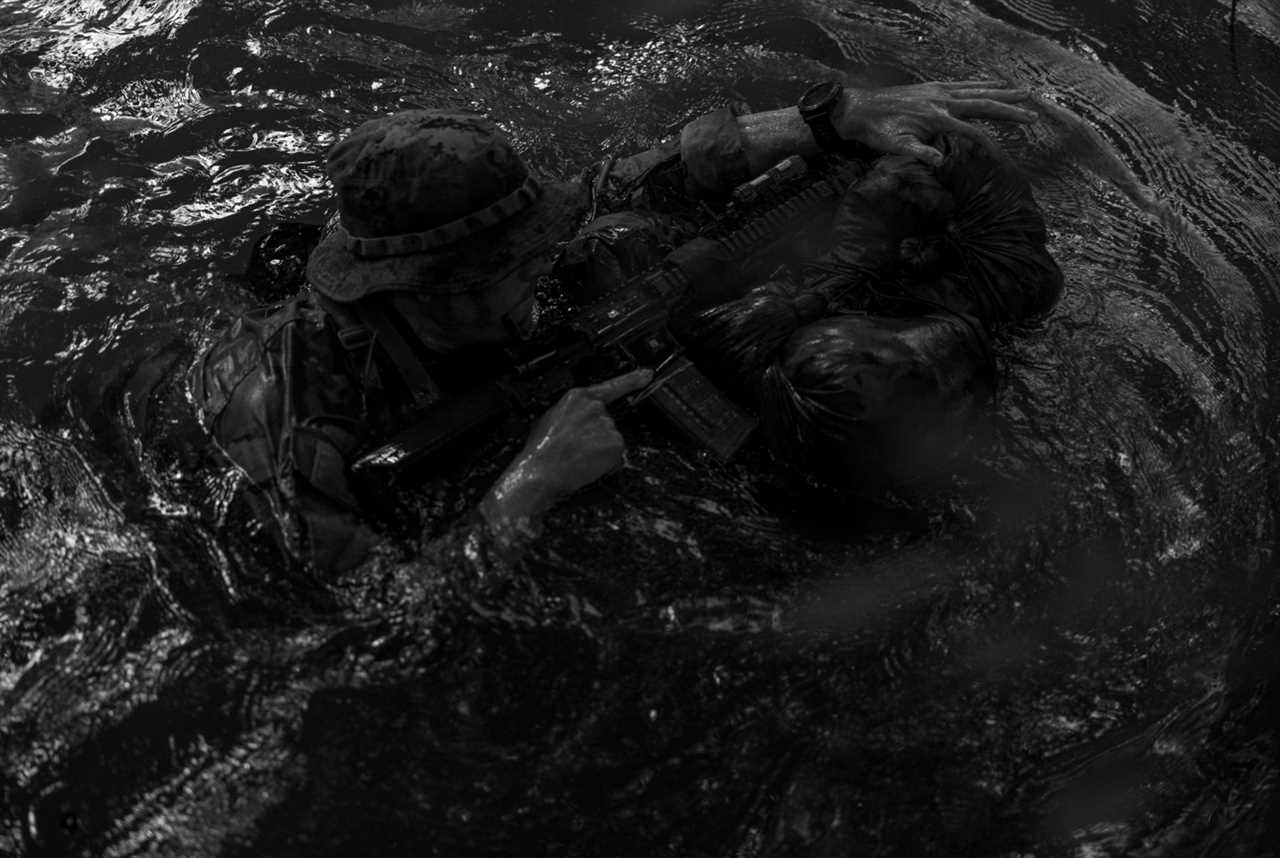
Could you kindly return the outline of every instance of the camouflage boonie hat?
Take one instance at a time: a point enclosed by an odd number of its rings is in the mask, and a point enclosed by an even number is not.
[[[330,149],[326,169],[338,195],[338,216],[308,260],[307,279],[322,295],[346,303],[379,291],[406,290],[432,294],[458,294],[482,291],[569,233],[585,207],[584,190],[574,183],[541,183],[530,174],[507,139],[492,123],[477,115],[415,109],[366,122]]]

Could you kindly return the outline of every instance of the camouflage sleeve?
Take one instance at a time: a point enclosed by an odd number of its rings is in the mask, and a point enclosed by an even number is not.
[[[592,220],[567,243],[557,262],[556,278],[576,303],[589,303],[620,288],[632,276],[656,264],[674,248],[696,235],[696,222],[671,215],[642,210],[629,210],[606,214]]]
[[[734,187],[752,178],[736,119],[745,110],[745,106],[727,106],[698,117],[685,126],[678,138],[671,138],[647,150],[627,157],[611,159],[598,165],[591,176],[596,213],[605,213],[640,207],[686,215],[703,200],[712,201],[726,198]]]
[[[715,199],[727,196],[732,189],[750,177],[735,118],[742,110],[728,106],[704,115],[686,125],[680,137],[628,157],[602,162],[585,177],[591,186],[592,213],[588,224],[567,244],[558,265],[557,276],[577,302],[591,301],[618,288],[630,277],[659,262],[671,250],[694,237],[714,213]]]
[[[727,106],[697,118],[685,126],[680,137],[680,151],[689,186],[699,195],[716,198],[726,197],[736,187],[752,177],[736,119],[746,108],[738,106]]]
[[[364,439],[363,402],[355,379],[349,373],[341,345],[325,326],[320,312],[303,300],[294,300],[275,308],[244,316],[197,361],[191,385],[207,432],[246,476],[258,506],[266,505],[286,552],[328,570],[345,569],[362,561],[374,536],[363,520],[351,484],[348,463]]]

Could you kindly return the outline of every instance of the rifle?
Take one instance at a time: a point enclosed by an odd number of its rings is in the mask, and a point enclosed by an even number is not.
[[[428,409],[421,420],[356,461],[355,469],[403,467],[433,454],[508,411],[544,404],[608,366],[613,373],[636,367],[652,367],[655,379],[629,402],[650,401],[677,429],[727,462],[752,434],[758,421],[725,395],[689,359],[669,328],[670,317],[689,302],[700,282],[724,273],[719,260],[747,260],[802,230],[816,209],[838,197],[862,168],[854,162],[839,163],[812,181],[804,182],[811,172],[801,156],[791,156],[737,189],[714,234],[697,236],[666,255],[660,263],[630,279],[623,287],[574,313],[557,334],[557,345],[532,356],[513,358],[511,370],[461,395],[449,397]]]

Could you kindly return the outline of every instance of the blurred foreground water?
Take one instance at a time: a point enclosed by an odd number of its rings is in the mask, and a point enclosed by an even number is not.
[[[20,855],[217,855],[1262,856],[1280,851],[1280,596],[1275,585],[1277,288],[1280,284],[1280,11],[1272,0],[1082,0],[824,0],[660,0],[446,3],[223,0],[0,1],[0,576],[0,853]],[[992,449],[949,489],[924,504],[798,512],[744,468],[723,470],[635,425],[630,469],[559,513],[525,577],[470,598],[438,586],[430,570],[341,587],[282,576],[258,548],[229,470],[194,429],[179,379],[204,342],[257,299],[241,275],[254,239],[279,220],[321,221],[329,209],[322,154],[349,126],[398,107],[447,105],[485,111],[509,131],[537,168],[564,176],[602,156],[638,150],[732,97],[762,109],[793,102],[808,81],[837,74],[858,85],[1003,76],[1039,94],[1041,123],[992,131],[1032,176],[1068,289],[1051,318],[999,345],[1005,374]],[[419,500],[443,513],[466,504],[444,491]]]

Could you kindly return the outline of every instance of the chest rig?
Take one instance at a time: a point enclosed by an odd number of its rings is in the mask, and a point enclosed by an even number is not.
[[[483,346],[469,347],[445,354],[433,349],[415,333],[389,295],[373,295],[352,303],[340,303],[316,294],[316,300],[328,316],[352,369],[358,376],[370,411],[381,411],[389,418],[385,424],[393,431],[495,374],[508,362],[502,349]]]
[[[444,394],[437,377],[442,374],[443,357],[432,351],[397,317],[389,295],[375,295],[353,303],[337,303],[317,294],[320,304],[335,324],[339,341],[360,373],[362,385],[367,389],[379,389],[413,411],[419,411],[439,402]]]

